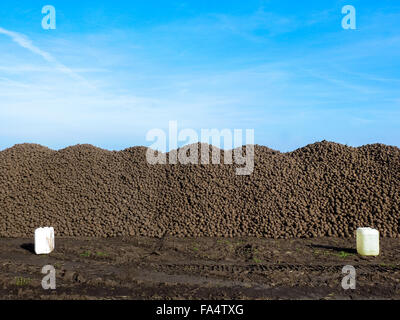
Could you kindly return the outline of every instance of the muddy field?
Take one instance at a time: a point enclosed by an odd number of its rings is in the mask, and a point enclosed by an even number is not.
[[[7,299],[400,299],[400,244],[398,239],[381,239],[381,255],[377,257],[359,257],[355,251],[355,240],[332,238],[298,239],[218,238],[178,238],[174,237],[154,238],[131,237],[104,239],[82,238],[77,239],[57,238],[55,251],[49,255],[38,256],[33,253],[32,239],[0,239],[0,299]],[[41,286],[41,268],[49,263],[56,268],[56,290],[44,290]],[[345,290],[341,287],[342,269],[346,265],[353,265],[356,269],[356,290]]]

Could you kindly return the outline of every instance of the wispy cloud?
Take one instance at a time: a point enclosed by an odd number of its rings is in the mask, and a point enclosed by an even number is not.
[[[2,71],[8,73],[21,73],[21,74],[29,72],[54,72],[54,67],[48,66],[41,66],[30,64],[25,64],[21,65],[12,65],[14,66],[6,65],[0,65],[0,71]],[[77,74],[84,73],[91,73],[108,72],[108,70],[104,68],[70,68],[71,71]]]
[[[49,53],[41,49],[34,45],[30,39],[26,36],[22,34],[12,31],[0,27],[0,34],[3,34],[9,37],[16,43],[22,47],[40,56],[45,60],[50,63],[54,65],[57,70],[64,73],[68,75],[72,78],[81,82],[89,87],[93,88],[95,87],[91,84],[84,78],[60,62],[54,57]]]

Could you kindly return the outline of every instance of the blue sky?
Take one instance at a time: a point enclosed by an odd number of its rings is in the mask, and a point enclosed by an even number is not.
[[[180,129],[255,129],[255,142],[284,152],[324,139],[355,146],[376,142],[400,146],[400,3],[396,1],[274,1],[218,1],[52,1],[44,3],[37,1],[1,2],[0,10],[0,150],[22,142],[38,143],[56,149],[79,143],[88,143],[104,148],[117,150],[136,145],[151,145],[144,137],[151,128],[167,128],[169,120],[177,120]],[[349,4],[356,8],[357,30],[343,30],[341,7]],[[57,29],[42,30],[43,5],[52,5],[56,8]]]

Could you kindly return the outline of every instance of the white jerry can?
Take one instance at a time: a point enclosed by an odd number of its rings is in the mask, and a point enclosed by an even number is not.
[[[365,256],[375,256],[379,255],[379,231],[375,229],[367,227],[363,228],[358,228],[356,232],[356,240],[357,250],[358,254]]]
[[[34,249],[36,254],[47,254],[53,251],[55,247],[54,232],[54,231],[53,227],[44,227],[42,228],[38,228],[35,230]]]

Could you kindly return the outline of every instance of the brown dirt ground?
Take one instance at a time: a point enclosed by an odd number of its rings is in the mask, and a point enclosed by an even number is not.
[[[360,257],[354,252],[355,240],[334,238],[298,239],[218,238],[178,238],[172,237],[156,238],[130,237],[105,239],[83,238],[56,238],[56,251],[48,255],[34,255],[32,239],[14,238],[0,238],[0,299],[400,299],[400,243],[397,239],[381,238],[381,255],[377,257]],[[45,291],[41,286],[41,267],[51,263],[56,269],[57,289]],[[343,275],[341,271],[344,265],[353,265],[357,272],[356,290],[344,290],[341,286]]]

